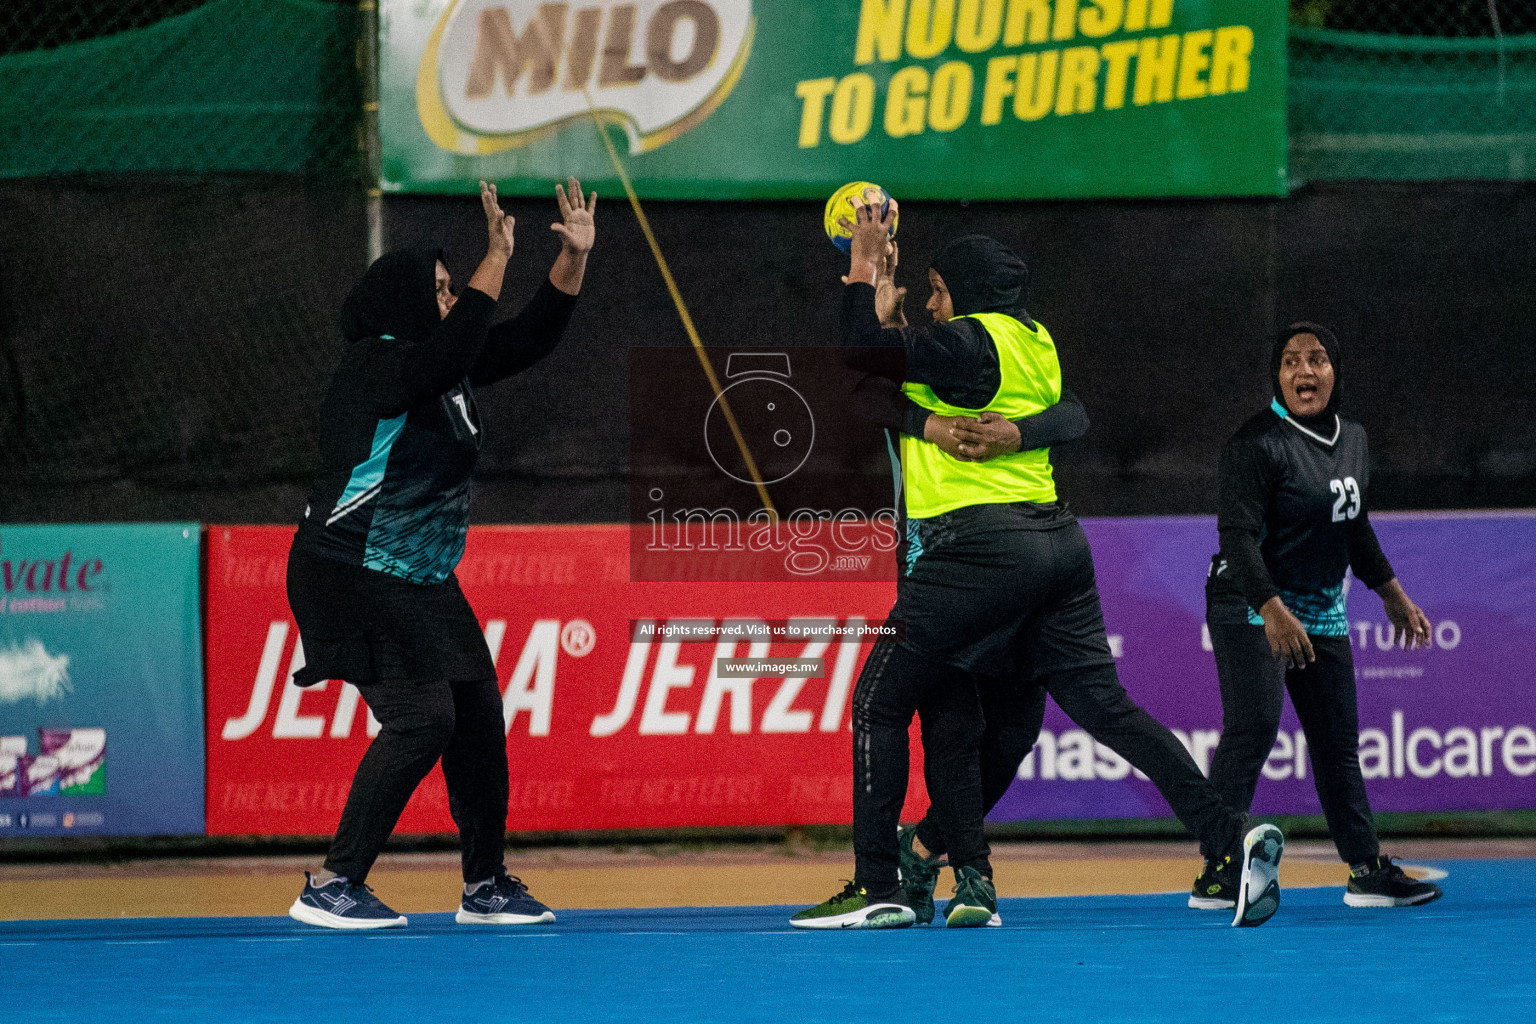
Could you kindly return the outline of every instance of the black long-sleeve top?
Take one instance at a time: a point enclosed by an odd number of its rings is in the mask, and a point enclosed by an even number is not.
[[[516,317],[492,327],[495,300],[469,287],[425,340],[410,341],[384,336],[351,342],[332,378],[320,415],[320,445],[323,463],[294,545],[311,553],[392,574],[416,583],[433,584],[445,580],[461,557],[468,526],[469,480],[484,435],[471,387],[491,384],[528,368],[555,349],[577,301],[546,282]]]
[[[1208,616],[1212,622],[1255,621],[1256,611],[1277,594],[1310,632],[1322,636],[1347,636],[1342,586],[1346,568],[1373,590],[1396,576],[1368,519],[1367,502],[1369,475],[1367,435],[1359,424],[1337,417],[1332,435],[1317,433],[1296,422],[1277,405],[1247,421],[1223,449],[1218,470],[1218,529],[1220,545],[1208,579]]]
[[[928,385],[942,401],[960,408],[984,408],[996,395],[1002,383],[1001,368],[995,344],[982,323],[970,317],[892,328],[881,325],[875,307],[875,287],[866,283],[852,283],[844,288],[840,313],[839,340],[842,347],[866,349],[901,349],[905,354],[904,381]],[[876,375],[890,375],[890,361],[854,357],[850,365]],[[1033,323],[1021,309],[1012,315],[1028,325]]]
[[[856,383],[850,396],[851,403],[861,418],[878,426],[923,439],[929,412],[902,393],[898,385],[884,375],[868,374]],[[1088,432],[1090,422],[1086,409],[1071,390],[1063,388],[1059,401],[1040,413],[1012,421],[1020,432],[1019,451],[1053,447],[1080,439]]]
[[[898,392],[903,381],[929,385],[942,401],[963,408],[984,408],[1001,388],[1001,368],[995,343],[981,322],[967,317],[899,328],[883,327],[876,312],[874,286],[856,282],[845,287],[840,314],[840,343],[846,348],[871,350],[900,349],[905,359],[885,359],[877,352],[852,357],[849,364],[868,374],[855,387],[851,397],[863,418],[880,425],[922,439],[928,412]],[[1014,421],[1021,434],[1021,452],[1076,440],[1086,434],[1089,424],[1087,413],[1076,396],[1064,388],[1060,401],[1040,414]],[[1018,310],[1013,315],[1026,324],[1033,324],[1026,311]]]

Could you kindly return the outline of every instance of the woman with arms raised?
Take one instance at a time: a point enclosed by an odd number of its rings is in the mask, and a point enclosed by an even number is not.
[[[555,915],[504,869],[503,854],[509,782],[501,697],[486,641],[454,575],[467,535],[471,472],[484,439],[473,391],[528,368],[554,349],[573,311],[595,235],[594,202],[572,178],[569,193],[557,185],[562,248],[548,279],[516,318],[491,325],[512,248],[514,220],[500,209],[494,185],[480,184],[490,244],[463,294],[456,297],[439,252],[394,251],[374,262],[346,300],[341,319],[348,346],[322,406],[320,443],[324,464],[290,553],[287,584],[307,663],[294,677],[301,687],[334,678],[355,683],[382,728],[361,761],[322,872],[310,876],[289,914],[304,923],[346,930],[404,926],[407,921],[374,896],[365,879],[416,787],[441,757],[452,816],[460,832],[465,886],[456,920],[465,924],[521,924],[551,921]]]

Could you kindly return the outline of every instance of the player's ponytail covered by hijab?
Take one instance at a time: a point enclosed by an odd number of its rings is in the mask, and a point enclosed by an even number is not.
[[[386,253],[374,262],[352,289],[343,305],[339,319],[343,335],[350,342],[371,338],[389,337],[410,341],[426,340],[438,326],[440,315],[434,295],[436,267],[444,258],[441,250],[409,249]]]
[[[942,278],[949,290],[956,317],[981,313],[1003,313],[1029,323],[1025,308],[1029,276],[1026,262],[1004,244],[984,234],[968,234],[956,238],[945,244],[929,264]]]

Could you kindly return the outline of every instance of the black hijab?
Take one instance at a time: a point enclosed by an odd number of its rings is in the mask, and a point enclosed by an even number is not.
[[[441,320],[436,299],[435,269],[442,252],[436,250],[418,249],[393,251],[382,256],[372,264],[352,290],[344,303],[340,317],[343,334],[350,341],[387,336],[404,341],[418,342],[428,339]]]
[[[1319,324],[1304,321],[1291,324],[1278,334],[1273,347],[1270,367],[1275,400],[1297,421],[1310,429],[1324,433],[1331,433],[1335,422],[1341,393],[1341,367],[1340,348],[1337,338],[1329,329]],[[1303,417],[1289,410],[1280,385],[1279,374],[1284,349],[1292,338],[1304,334],[1315,335],[1325,350],[1334,372],[1333,388],[1327,406],[1319,413],[1312,416]]]
[[[956,316],[988,312],[1006,313],[1028,323],[1030,319],[1024,311],[1028,281],[1028,269],[1024,261],[1005,245],[985,235],[973,234],[958,237],[944,245],[931,262],[931,266],[942,278],[951,296]]]

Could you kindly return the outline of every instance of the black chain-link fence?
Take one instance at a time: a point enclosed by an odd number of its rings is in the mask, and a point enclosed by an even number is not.
[[[356,64],[357,14],[354,4],[325,0],[7,0],[0,4],[0,177],[93,173],[354,172],[358,166],[359,83]]]

